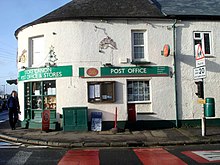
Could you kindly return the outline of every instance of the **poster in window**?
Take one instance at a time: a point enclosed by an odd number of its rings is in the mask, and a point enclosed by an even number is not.
[[[94,85],[90,85],[89,88],[89,97],[90,99],[94,99],[95,97],[95,92],[94,94],[95,90],[95,86]]]
[[[95,86],[95,97],[100,97],[100,86],[101,85],[97,84]]]

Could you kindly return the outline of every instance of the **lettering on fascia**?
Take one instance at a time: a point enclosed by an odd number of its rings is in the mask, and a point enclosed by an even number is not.
[[[111,74],[146,74],[147,72],[147,68],[127,68],[129,69],[121,68],[112,68],[110,71]]]

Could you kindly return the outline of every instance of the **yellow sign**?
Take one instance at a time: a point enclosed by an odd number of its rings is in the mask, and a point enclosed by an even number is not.
[[[199,99],[196,101],[200,104],[205,104],[207,102],[203,99]]]

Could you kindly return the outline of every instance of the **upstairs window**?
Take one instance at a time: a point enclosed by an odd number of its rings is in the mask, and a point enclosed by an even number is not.
[[[43,65],[43,59],[45,59],[44,48],[44,37],[42,36],[37,36],[39,37],[34,37],[29,39],[30,46],[29,65],[31,67],[37,67]]]
[[[146,45],[146,31],[132,31],[132,61],[147,61],[146,56],[147,52]]]
[[[201,45],[203,53],[206,55],[204,56],[210,56],[212,52],[211,51],[211,33],[209,32],[194,32],[194,49],[196,45],[199,44]],[[195,51],[196,53],[196,50]]]

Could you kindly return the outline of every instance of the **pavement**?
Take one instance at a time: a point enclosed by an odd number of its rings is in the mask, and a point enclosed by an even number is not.
[[[74,132],[54,131],[46,132],[39,129],[25,129],[18,126],[15,131],[10,129],[8,121],[0,122],[0,138],[6,140],[25,144],[38,145],[48,146],[55,147],[74,148],[91,147],[148,147],[163,146],[180,145],[203,144],[209,144],[220,143],[220,127],[206,127],[206,136],[201,136],[201,128],[194,127],[182,128],[176,128],[162,129],[152,130],[132,131],[126,130],[122,132],[117,132],[116,134],[114,130],[95,132],[91,131],[85,132]]]

